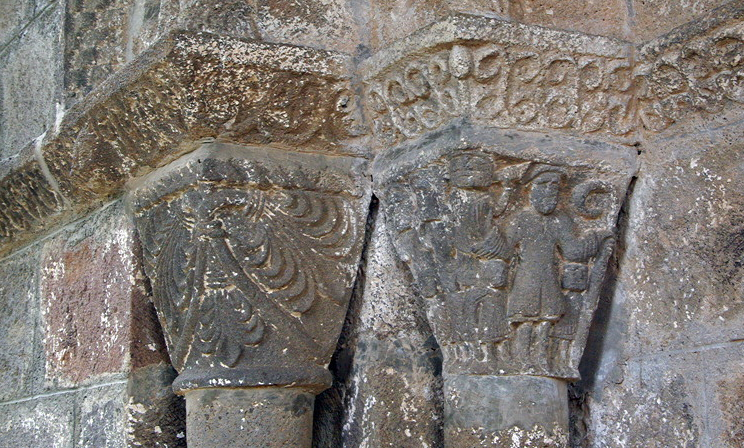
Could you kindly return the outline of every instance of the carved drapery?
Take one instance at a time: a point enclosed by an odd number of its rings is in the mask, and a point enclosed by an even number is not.
[[[375,187],[399,258],[409,267],[415,286],[422,297],[428,319],[442,352],[445,389],[445,440],[448,446],[471,446],[484,440],[517,438],[524,443],[566,440],[568,424],[566,382],[579,379],[578,369],[614,242],[615,226],[627,187],[635,168],[635,151],[629,148],[559,136],[550,137],[521,132],[484,128],[461,122],[422,139],[399,146],[377,157],[373,168]]]
[[[616,154],[614,159],[602,157],[613,152],[612,147],[596,144],[603,156],[591,156],[595,148],[576,144],[564,139],[538,141],[528,134],[512,133],[470,145],[465,124],[448,136],[440,136],[441,145],[436,149],[412,145],[390,158],[383,158],[376,165],[380,172],[377,190],[392,225],[394,245],[401,259],[409,265],[420,294],[426,299],[429,319],[445,356],[445,371],[452,373],[543,376],[566,379],[578,379],[577,370],[607,264],[614,245],[614,227],[633,167],[632,159]],[[407,170],[398,160],[413,159]]]

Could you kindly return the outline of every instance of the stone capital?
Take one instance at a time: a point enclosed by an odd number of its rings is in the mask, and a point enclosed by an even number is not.
[[[329,363],[342,325],[360,257],[369,194],[363,180],[365,163],[361,159],[289,152],[263,148],[212,143],[133,184],[129,199],[144,251],[146,269],[172,361],[179,374],[173,388],[182,393],[195,389],[272,386],[295,387],[316,393],[330,385],[331,377],[325,366]]]
[[[533,441],[559,438],[565,447],[568,421],[566,383],[579,378],[579,366],[614,243],[616,222],[630,181],[636,170],[634,148],[558,135],[551,136],[481,127],[462,121],[415,141],[397,146],[377,157],[373,169],[375,188],[398,256],[408,266],[425,307],[429,323],[442,351],[445,392],[445,438],[451,446],[473,446],[481,441],[514,436]],[[543,401],[550,402],[550,406],[530,406]],[[490,409],[485,416],[474,409]]]

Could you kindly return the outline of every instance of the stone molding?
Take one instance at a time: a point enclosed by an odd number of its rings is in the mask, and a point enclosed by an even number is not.
[[[742,51],[744,7],[732,3],[663,37],[637,47],[618,40],[462,14],[451,15],[378,53],[361,65],[368,122],[379,143],[386,146],[417,138],[463,117],[484,125],[536,131],[553,130],[631,144],[644,132],[659,132],[695,116],[707,117],[742,103],[742,61],[735,56]],[[367,152],[353,138],[365,132],[350,84],[351,58],[339,53],[286,45],[255,42],[179,30],[163,38],[70,110],[55,131],[21,151],[27,155],[4,161],[5,169],[1,183],[15,186],[3,197],[4,213],[0,214],[0,253],[6,253],[44,229],[121,193],[124,183],[197,148],[201,139],[212,139],[360,156]],[[518,83],[529,94],[505,95],[507,83]],[[435,83],[428,80],[430,68],[445,69]]]
[[[696,113],[702,115],[718,113],[726,106],[744,104],[744,63],[738,55],[744,51],[743,6],[730,5],[717,11],[715,17],[686,25],[669,35],[639,46],[613,39],[514,23],[494,18],[455,14],[416,33],[365,61],[362,69],[365,75],[365,105],[378,146],[389,147],[444,127],[453,119],[466,118],[485,126],[536,131],[553,130],[623,143],[634,143],[646,132],[660,132]]]
[[[194,389],[220,387],[294,386],[317,392],[330,385],[331,377],[327,368],[343,323],[361,252],[370,189],[364,184],[366,164],[362,159],[213,143],[141,180],[131,193],[129,199],[144,251],[145,269],[153,287],[153,297],[165,334],[172,363],[180,374],[173,388],[182,393]]]
[[[348,57],[339,53],[287,45],[256,42],[186,31],[175,31],[164,37],[124,69],[111,77],[68,112],[55,131],[22,151],[33,156],[8,161],[8,171],[1,182],[15,184],[15,188],[5,190],[6,211],[0,215],[0,251],[4,252],[32,237],[32,233],[50,224],[50,218],[65,210],[67,218],[93,208],[122,192],[125,184],[195,149],[205,139],[332,154],[360,155],[364,152],[352,142],[361,131],[355,97],[350,90]]]

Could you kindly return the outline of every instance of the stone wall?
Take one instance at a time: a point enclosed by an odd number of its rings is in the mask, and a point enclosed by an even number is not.
[[[186,447],[188,401],[189,446],[291,446],[344,447],[423,446],[744,447],[744,194],[744,2],[715,0],[538,1],[528,0],[262,0],[217,2],[208,0],[11,0],[0,3],[0,416],[0,447]],[[515,269],[530,256],[524,249],[538,227],[554,236],[555,252],[532,261],[560,273],[561,311],[514,312]],[[537,224],[528,212],[535,180],[557,185],[556,204],[544,214],[563,224]],[[235,400],[262,402],[253,416],[231,407]],[[558,391],[555,398],[538,397],[527,383]],[[553,284],[552,274],[536,269],[533,284]],[[531,402],[545,398],[544,410],[525,411]],[[292,401],[287,415],[271,407]],[[570,250],[572,240],[587,241],[581,250]]]

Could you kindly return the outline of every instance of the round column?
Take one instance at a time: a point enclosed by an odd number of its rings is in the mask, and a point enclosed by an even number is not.
[[[516,446],[544,446],[564,447],[568,445],[568,425],[567,382],[553,378],[523,375],[505,376],[463,374],[459,375],[445,375],[445,443],[448,448],[469,448],[477,446]]]
[[[189,448],[210,448],[287,447],[310,448],[312,439],[313,412],[315,393],[298,388],[272,387],[195,389],[185,393],[187,412],[187,441]]]

